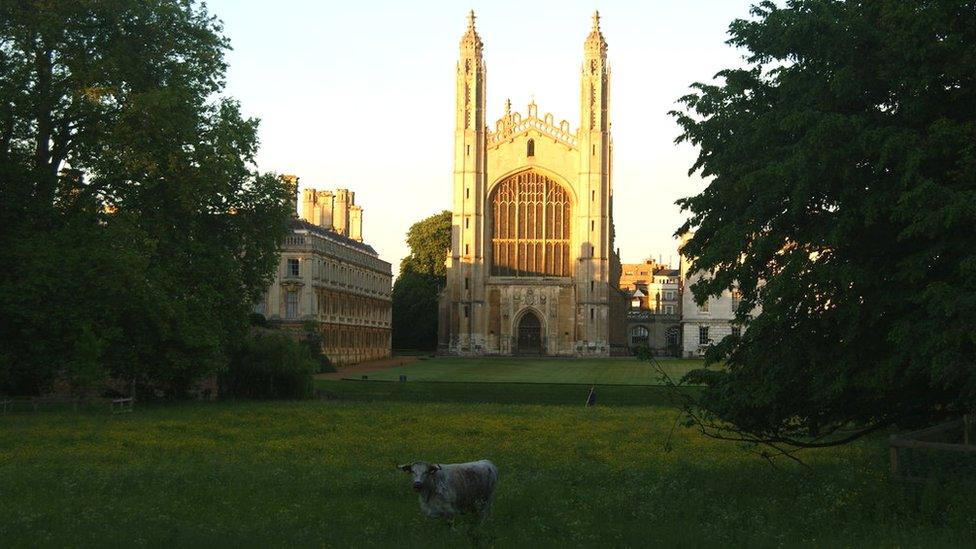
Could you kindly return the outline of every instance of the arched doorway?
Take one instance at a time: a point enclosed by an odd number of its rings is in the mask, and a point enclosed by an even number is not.
[[[518,324],[517,331],[517,353],[521,355],[539,355],[543,354],[542,338],[542,328],[541,321],[537,315],[532,311],[528,311],[523,315]]]

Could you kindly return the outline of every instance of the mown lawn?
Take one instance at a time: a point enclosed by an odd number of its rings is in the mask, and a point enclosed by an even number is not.
[[[954,478],[952,483],[911,489],[886,478],[887,453],[881,439],[806,455],[810,470],[784,463],[775,469],[737,445],[703,439],[692,430],[677,428],[667,452],[666,443],[676,412],[666,405],[584,407],[577,405],[443,403],[357,400],[363,383],[349,383],[350,390],[332,387],[337,400],[294,402],[229,402],[140,407],[131,415],[59,412],[0,416],[0,545],[7,547],[64,546],[331,546],[457,547],[474,543],[504,547],[599,547],[948,546],[969,544],[976,535],[973,483]],[[480,529],[461,524],[455,529],[421,517],[405,476],[394,469],[395,463],[424,458],[444,462],[490,458],[501,468],[501,480],[492,518]]]
[[[692,359],[658,359],[653,363],[641,361],[633,357],[587,359],[560,359],[544,358],[536,359],[504,357],[469,358],[437,357],[386,370],[367,374],[369,379],[384,380],[398,380],[400,375],[406,375],[409,381],[479,382],[557,383],[615,385],[660,385],[662,370],[676,382],[688,371],[703,367],[703,361]]]

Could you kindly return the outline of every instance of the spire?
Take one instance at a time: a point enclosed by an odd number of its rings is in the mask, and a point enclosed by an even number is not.
[[[595,11],[592,17],[592,26],[591,31],[585,42],[585,50],[587,54],[594,53],[604,58],[606,54],[607,46],[600,27],[600,16],[599,11]]]
[[[467,29],[461,40],[461,49],[472,51],[480,56],[482,46],[482,42],[475,27],[475,21],[476,17],[474,11],[472,10],[468,13],[467,24]]]
[[[484,126],[483,115],[484,111],[485,69],[482,56],[483,44],[475,29],[475,16],[472,9],[467,16],[468,23],[467,28],[460,41],[459,61],[457,68],[457,129],[462,130],[471,130],[480,131]]]
[[[504,113],[506,116],[510,115],[511,109],[511,101],[510,99],[506,99],[505,104],[505,108]]]

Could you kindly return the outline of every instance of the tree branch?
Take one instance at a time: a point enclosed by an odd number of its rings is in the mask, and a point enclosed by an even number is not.
[[[683,412],[695,424],[702,435],[712,439],[765,446],[775,451],[772,455],[761,451],[760,455],[767,461],[778,456],[783,456],[807,467],[795,454],[798,450],[824,448],[846,444],[893,424],[891,420],[878,421],[841,438],[827,440],[830,436],[839,430],[839,424],[822,434],[807,441],[788,436],[759,434],[740,429],[728,424],[708,420],[695,410],[703,409],[695,398],[680,390],[680,382],[675,382],[654,357],[649,355],[645,358],[650,362],[661,376],[673,399],[682,403]],[[665,446],[670,446],[670,433]]]

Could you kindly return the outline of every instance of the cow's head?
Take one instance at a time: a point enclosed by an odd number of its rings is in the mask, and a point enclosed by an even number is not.
[[[428,486],[432,483],[431,478],[432,474],[441,469],[441,465],[432,464],[422,461],[418,461],[408,464],[398,465],[397,468],[412,475],[412,487],[415,492],[419,492],[423,490],[424,486]]]

